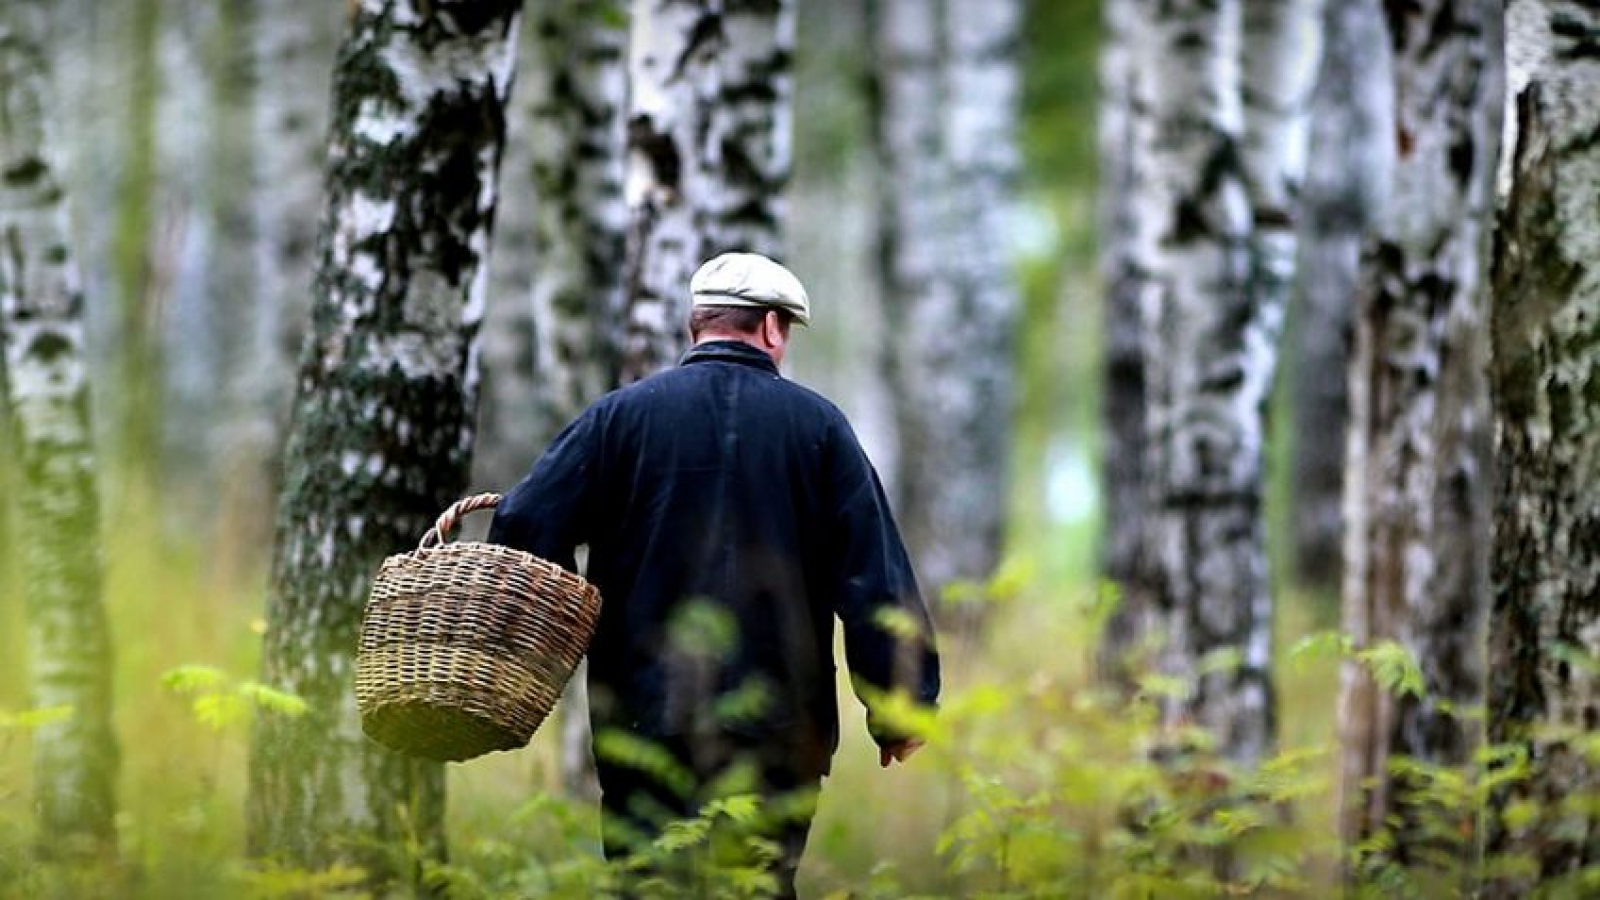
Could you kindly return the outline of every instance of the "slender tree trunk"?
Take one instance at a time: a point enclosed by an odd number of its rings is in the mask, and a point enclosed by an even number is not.
[[[1264,401],[1273,376],[1281,312],[1276,295],[1254,289],[1251,186],[1239,144],[1245,123],[1238,80],[1239,2],[1140,4],[1140,12],[1152,30],[1139,47],[1141,101],[1149,116],[1140,134],[1151,198],[1146,220],[1153,240],[1152,300],[1144,308],[1147,440],[1145,533],[1152,621],[1163,646],[1157,663],[1167,674],[1189,681],[1192,689],[1168,703],[1168,724],[1191,722],[1210,728],[1222,753],[1245,762],[1269,751],[1275,730],[1270,670],[1271,605],[1262,525]]]
[[[1118,586],[1120,598],[1102,641],[1102,662],[1108,673],[1120,678],[1136,637],[1145,630],[1146,603],[1140,595],[1137,568],[1142,558],[1145,434],[1145,380],[1140,312],[1149,283],[1151,245],[1139,243],[1140,214],[1150,200],[1144,193],[1136,141],[1138,119],[1144,112],[1136,102],[1135,41],[1140,39],[1136,0],[1106,0],[1103,10],[1105,32],[1101,49],[1099,143],[1100,179],[1100,270],[1104,285],[1104,362],[1102,475],[1105,515],[1100,561],[1105,577]]]
[[[531,168],[538,203],[534,213],[534,253],[540,268],[532,282],[536,374],[541,387],[536,421],[546,439],[617,382],[623,339],[620,324],[626,305],[620,260],[625,259],[629,214],[624,192],[628,82],[629,12],[623,0],[584,0],[533,18],[536,54],[549,78],[535,120],[545,138],[535,145]],[[598,797],[599,787],[592,753],[586,666],[569,685],[562,702],[561,781],[571,796]]]
[[[238,533],[248,534],[256,523],[255,512],[275,488],[269,471],[280,454],[288,420],[295,362],[309,324],[318,217],[321,205],[330,110],[330,84],[339,24],[344,19],[345,4],[307,4],[284,0],[254,0],[249,31],[239,39],[249,55],[248,67],[252,93],[248,129],[253,149],[250,236],[253,252],[252,307],[243,331],[234,382],[236,398],[227,498]]]
[[[505,227],[515,222],[521,243],[514,248],[498,237],[492,284],[503,285],[490,309],[491,333],[485,339],[486,375],[482,444],[477,465],[482,483],[504,485],[524,475],[540,446],[615,383],[621,343],[622,271],[628,216],[623,190],[627,85],[628,11],[623,0],[561,0],[530,7],[524,34],[513,126],[526,129],[526,140],[513,138],[508,156],[506,204],[496,233],[511,238]]]
[[[1486,220],[1498,155],[1501,94],[1500,12],[1495,0],[1442,1],[1389,8],[1388,35],[1393,55],[1393,122],[1387,130],[1396,141],[1391,200],[1365,250],[1353,341],[1347,485],[1344,628],[1359,647],[1390,639],[1404,645],[1422,667],[1426,692],[1421,698],[1382,691],[1360,665],[1346,665],[1340,719],[1343,752],[1342,831],[1350,842],[1384,829],[1395,833],[1394,860],[1409,863],[1465,848],[1442,846],[1419,830],[1419,808],[1404,796],[1415,784],[1392,773],[1391,761],[1400,756],[1447,767],[1467,762],[1478,743],[1476,729],[1463,711],[1481,703],[1484,678],[1481,642],[1487,597],[1487,416],[1482,269]]]
[[[123,501],[156,485],[161,432],[159,394],[161,366],[157,310],[153,302],[152,237],[154,230],[154,194],[158,169],[156,138],[157,101],[160,91],[159,45],[161,0],[134,0],[127,5],[120,24],[126,37],[126,78],[117,89],[124,91],[122,147],[112,250],[117,302],[118,357],[115,406],[118,468],[123,483],[117,492]]]
[[[522,477],[541,448],[564,425],[616,383],[621,342],[622,290],[628,211],[623,194],[629,10],[623,0],[560,0],[531,7],[524,27],[507,171],[506,201],[499,217],[491,284],[498,286],[485,341],[485,395],[475,481],[502,487]],[[563,784],[573,796],[598,796],[598,784],[591,755],[585,672],[577,673],[559,705],[562,735],[561,766]]]
[[[302,361],[281,501],[263,670],[267,682],[305,697],[312,709],[299,719],[264,715],[254,731],[248,815],[251,851],[313,865],[364,852],[369,865],[384,865],[369,844],[414,839],[431,853],[442,851],[443,767],[383,751],[361,735],[354,707],[351,666],[357,629],[370,578],[384,555],[412,546],[431,520],[466,487],[477,389],[477,329],[485,300],[486,266],[519,4],[514,0],[444,5],[408,0],[364,0],[354,7],[336,67],[327,200],[313,300],[312,331]]]
[[[875,57],[876,141],[884,178],[880,196],[879,272],[888,336],[885,365],[895,407],[898,471],[894,479],[897,514],[926,586],[937,596],[950,584],[989,578],[999,561],[1005,510],[1014,386],[1011,350],[1019,305],[1005,239],[1012,187],[1019,163],[1016,135],[1020,80],[1017,62],[1022,5],[1012,2],[879,0],[871,9]]]
[[[1600,863],[1600,815],[1595,814],[1600,774],[1592,746],[1600,712],[1600,424],[1600,181],[1600,104],[1600,10],[1589,4],[1551,0],[1516,0],[1510,7],[1510,55],[1517,69],[1512,97],[1516,141],[1493,258],[1494,299],[1490,317],[1498,462],[1492,563],[1494,591],[1490,641],[1489,730],[1490,742],[1515,746],[1528,757],[1529,778],[1508,786],[1489,807],[1503,813],[1513,804],[1531,803],[1534,814],[1522,823],[1495,814],[1487,823],[1489,853],[1520,855],[1530,866],[1525,875],[1492,882],[1485,896],[1587,896],[1594,890],[1594,867]]]
[[[1393,91],[1383,10],[1378,0],[1329,1],[1324,7],[1322,64],[1311,102],[1311,127],[1300,233],[1299,304],[1295,322],[1293,484],[1295,570],[1302,583],[1336,590],[1342,573],[1342,512],[1348,396],[1349,336],[1360,276],[1360,252],[1382,206],[1394,157],[1391,123]]]
[[[572,5],[563,21],[540,16],[537,35],[539,58],[555,62],[547,102],[537,119],[546,138],[538,144],[532,169],[537,195],[549,199],[535,211],[535,255],[542,265],[533,281],[532,304],[537,325],[537,369],[541,376],[543,416],[549,434],[572,419],[617,381],[623,334],[617,324],[626,305],[620,260],[625,257],[629,211],[624,195],[629,36],[628,12],[622,0],[588,0]]]
[[[29,617],[31,701],[36,708],[61,708],[63,717],[41,726],[33,736],[35,806],[41,846],[49,854],[114,847],[118,750],[111,723],[111,642],[102,596],[98,499],[89,412],[82,292],[66,231],[63,194],[47,142],[49,54],[44,39],[47,5],[39,0],[12,0],[0,8],[0,352],[12,443],[5,450],[15,459],[16,477],[11,505],[16,516],[20,583],[26,587]]]
[[[685,346],[688,282],[702,260],[734,248],[778,256],[785,208],[782,194],[792,167],[792,60],[795,31],[795,0],[635,0],[629,59],[628,169],[625,189],[629,212],[626,262],[627,332],[624,338],[621,380],[629,383],[675,362]]]
[[[162,411],[154,448],[164,493],[210,494],[217,472],[212,466],[218,429],[213,426],[225,398],[223,370],[226,307],[250,286],[248,278],[220,297],[213,291],[212,274],[241,256],[222,236],[211,172],[217,158],[229,153],[238,128],[231,122],[232,110],[213,105],[213,93],[227,88],[228,76],[209,65],[210,33],[227,14],[226,3],[160,0],[157,52],[159,85],[155,106],[155,166],[151,229],[147,237],[151,276],[148,294],[160,363],[154,401]],[[228,166],[231,180],[248,168],[235,162]]]

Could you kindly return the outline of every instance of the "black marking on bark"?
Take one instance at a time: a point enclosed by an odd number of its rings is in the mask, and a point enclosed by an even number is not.
[[[36,183],[45,178],[48,172],[48,168],[42,159],[34,155],[27,155],[20,160],[7,167],[2,176],[7,185],[16,188],[25,187]]]
[[[675,192],[681,190],[682,162],[679,151],[671,135],[657,130],[653,122],[647,115],[639,114],[630,119],[628,130],[628,146],[645,156],[657,183]]]

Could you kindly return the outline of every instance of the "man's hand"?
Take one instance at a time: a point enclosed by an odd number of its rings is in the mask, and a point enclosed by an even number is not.
[[[912,738],[880,748],[880,767],[888,768],[893,760],[903,763],[918,750],[925,745],[925,740]]]

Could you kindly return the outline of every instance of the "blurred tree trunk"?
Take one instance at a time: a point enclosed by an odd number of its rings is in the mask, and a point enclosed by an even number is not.
[[[131,0],[119,22],[126,40],[126,78],[117,88],[124,93],[119,179],[112,249],[117,311],[117,396],[111,402],[118,423],[115,430],[121,501],[135,499],[158,483],[161,440],[159,314],[154,302],[151,242],[155,224],[154,195],[158,180],[157,103],[160,92],[159,44],[161,15],[161,0]]]
[[[330,112],[330,72],[334,61],[337,30],[345,15],[344,4],[306,4],[283,0],[251,0],[255,10],[247,32],[238,38],[248,51],[253,93],[248,129],[253,146],[250,230],[254,257],[254,306],[241,339],[245,341],[235,379],[239,400],[236,409],[230,501],[247,524],[259,496],[272,490],[269,464],[279,456],[289,411],[295,361],[307,330],[311,305],[314,261]]]
[[[1265,399],[1274,375],[1287,279],[1291,275],[1295,198],[1312,48],[1303,46],[1315,5],[1299,2],[1272,13],[1258,0],[1213,3],[1193,0],[1175,5],[1143,2],[1139,9],[1150,30],[1137,47],[1141,109],[1148,110],[1140,141],[1150,194],[1146,220],[1152,246],[1151,300],[1144,305],[1147,458],[1145,528],[1150,619],[1160,641],[1158,667],[1191,687],[1168,703],[1168,724],[1198,724],[1210,729],[1221,752],[1238,761],[1256,760],[1271,749],[1275,726],[1270,670],[1272,609],[1262,518]]]
[[[622,0],[560,0],[530,8],[524,32],[507,165],[505,201],[499,220],[491,284],[501,287],[488,313],[491,329],[485,340],[486,375],[478,467],[481,484],[504,486],[523,476],[540,449],[558,430],[616,383],[621,339],[622,271],[628,216],[623,190],[627,83],[628,11]]]
[[[495,290],[484,341],[486,369],[475,482],[500,490],[524,476],[537,455],[558,430],[617,382],[623,307],[621,262],[625,252],[628,212],[623,193],[629,11],[623,0],[563,0],[531,6],[523,28],[522,51],[506,165],[505,198],[498,219],[491,283]],[[599,796],[591,753],[584,672],[572,679],[559,707],[562,732],[562,782],[573,796]]]
[[[412,547],[432,519],[466,487],[477,389],[477,330],[485,299],[485,262],[494,210],[519,3],[514,0],[441,6],[414,0],[363,0],[353,9],[336,68],[327,198],[313,300],[312,332],[302,359],[281,501],[263,669],[266,682],[306,698],[311,711],[299,718],[264,715],[253,734],[248,820],[250,851],[312,866],[355,855],[384,875],[383,845],[414,840],[428,856],[442,852],[443,766],[386,752],[361,735],[353,703],[351,663],[369,580],[385,554]]]
[[[1142,462],[1145,455],[1145,382],[1141,312],[1152,267],[1150,241],[1140,242],[1142,214],[1150,200],[1139,164],[1136,139],[1143,110],[1136,102],[1135,40],[1140,39],[1137,0],[1106,0],[1103,10],[1105,32],[1100,61],[1099,159],[1100,163],[1100,270],[1104,285],[1104,359],[1102,480],[1105,505],[1101,558],[1102,574],[1119,588],[1119,603],[1107,626],[1102,645],[1102,667],[1116,679],[1123,676],[1138,635],[1145,631],[1148,605],[1139,592],[1144,493]]]
[[[792,168],[792,62],[795,32],[795,0],[635,0],[629,57],[628,170],[626,190],[629,214],[625,271],[626,323],[620,380],[630,383],[674,363],[685,347],[689,279],[702,261],[721,252],[737,249],[778,256],[785,211],[783,192]]]
[[[33,734],[35,807],[41,848],[51,854],[113,848],[118,751],[111,721],[111,640],[102,598],[98,494],[90,424],[82,294],[65,224],[64,198],[47,140],[49,51],[45,42],[46,4],[38,0],[9,0],[0,10],[0,352],[11,443],[3,450],[14,459],[16,481],[7,501],[17,518],[19,581],[25,588],[29,618],[31,701],[35,708],[62,710],[61,716],[40,726]]]
[[[1499,469],[1496,487],[1489,691],[1489,739],[1525,752],[1530,777],[1507,786],[1488,806],[1497,813],[1528,803],[1533,814],[1523,823],[1498,814],[1487,821],[1490,854],[1518,854],[1530,868],[1492,883],[1486,896],[1592,895],[1595,866],[1600,863],[1600,768],[1594,752],[1595,727],[1600,718],[1600,360],[1600,142],[1600,10],[1591,4],[1534,0],[1514,0],[1509,9],[1509,53],[1516,68],[1511,96],[1516,136],[1493,258],[1492,369]]]
[[[232,110],[214,104],[215,93],[231,90],[229,74],[210,65],[211,32],[230,14],[229,4],[196,0],[160,0],[155,141],[156,162],[151,231],[147,239],[151,270],[148,292],[160,363],[155,402],[162,411],[155,449],[164,495],[188,494],[207,499],[217,474],[212,465],[220,430],[213,426],[225,400],[226,381],[222,373],[229,307],[248,306],[249,279],[235,285],[224,295],[214,293],[213,274],[237,261],[242,253],[221,234],[220,206],[230,185],[212,183],[214,165],[248,172],[247,165],[219,160],[232,152],[237,131]]]
[[[1293,376],[1293,495],[1295,571],[1302,583],[1336,590],[1342,574],[1342,515],[1351,319],[1359,286],[1361,250],[1381,209],[1393,160],[1393,140],[1389,128],[1392,100],[1387,37],[1380,0],[1329,1],[1324,8],[1322,63],[1311,102],[1309,151],[1300,231],[1299,302],[1292,332],[1296,343]]]
[[[1359,648],[1396,640],[1421,664],[1426,694],[1406,697],[1378,687],[1365,669],[1352,661],[1344,671],[1340,723],[1343,758],[1341,824],[1347,842],[1384,830],[1394,833],[1393,859],[1405,864],[1469,850],[1423,830],[1422,816],[1455,815],[1468,828],[1464,811],[1425,810],[1407,795],[1419,784],[1395,774],[1390,763],[1398,756],[1441,766],[1467,763],[1478,743],[1477,725],[1463,712],[1483,702],[1482,643],[1487,596],[1489,450],[1483,281],[1484,243],[1500,141],[1501,75],[1501,14],[1495,0],[1438,1],[1388,8],[1388,36],[1393,55],[1393,122],[1383,130],[1396,140],[1391,198],[1366,247],[1353,337],[1343,627]]]
[[[1019,302],[1006,241],[1012,189],[1020,162],[1017,140],[1021,3],[1011,2],[880,0],[871,7],[875,62],[876,138],[883,178],[880,202],[879,272],[886,317],[886,365],[897,425],[896,513],[926,586],[936,598],[952,583],[987,580],[1000,560],[1014,394],[1013,345]]]
[[[542,11],[533,18],[536,57],[547,79],[541,93],[545,100],[535,117],[541,139],[533,144],[534,215],[533,248],[539,269],[532,280],[534,366],[541,389],[531,422],[542,429],[535,443],[547,440],[618,381],[625,304],[621,260],[625,259],[629,214],[623,192],[628,92],[629,11],[622,0],[571,1]],[[592,757],[585,662],[563,697],[561,771],[563,784],[570,795],[598,798],[599,784]]]
[[[260,511],[269,508],[277,487],[276,470],[289,418],[289,391],[294,382],[293,360],[306,329],[310,304],[316,220],[320,207],[332,65],[343,4],[292,5],[281,0],[233,0],[218,7],[211,38],[211,69],[218,73],[210,97],[220,145],[210,154],[210,207],[214,230],[231,252],[208,266],[212,301],[218,308],[225,406],[213,417],[214,460],[219,476],[219,552],[266,543],[272,520]]]

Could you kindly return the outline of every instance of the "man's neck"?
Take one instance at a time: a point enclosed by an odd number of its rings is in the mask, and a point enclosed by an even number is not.
[[[756,344],[753,336],[730,333],[722,333],[702,332],[701,336],[696,340],[694,346],[698,347],[713,342],[738,342],[759,350],[763,349]]]

